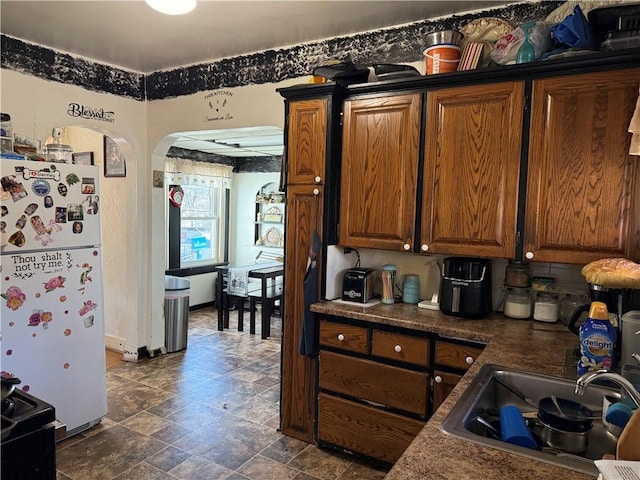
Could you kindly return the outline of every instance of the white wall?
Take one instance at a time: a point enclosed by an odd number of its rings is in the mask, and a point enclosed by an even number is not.
[[[256,194],[262,186],[270,182],[279,183],[279,173],[239,173],[233,175],[233,184],[230,209],[232,216],[230,220],[230,260],[232,264],[242,265],[254,263],[259,252],[266,249],[254,245],[255,228],[255,202]],[[283,249],[275,250],[268,249],[269,252],[282,253]]]

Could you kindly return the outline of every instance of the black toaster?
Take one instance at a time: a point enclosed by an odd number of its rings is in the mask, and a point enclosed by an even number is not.
[[[442,276],[440,287],[440,310],[448,315],[466,318],[482,318],[492,313],[492,290],[491,259],[459,257],[444,258]]]
[[[368,303],[373,297],[376,270],[368,268],[353,268],[347,270],[343,276],[342,300],[351,301],[361,303]]]

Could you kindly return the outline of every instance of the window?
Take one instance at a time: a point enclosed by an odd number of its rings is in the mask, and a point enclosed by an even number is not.
[[[169,188],[180,186],[183,192],[183,199],[179,209],[167,201],[168,207],[167,223],[168,227],[167,243],[168,259],[168,270],[194,269],[200,270],[226,261],[227,254],[228,196],[231,168],[182,159],[167,159],[166,184]]]
[[[212,186],[183,185],[184,198],[180,212],[180,267],[183,268],[220,262],[222,253],[220,237],[221,223],[220,205],[222,205],[221,188]]]

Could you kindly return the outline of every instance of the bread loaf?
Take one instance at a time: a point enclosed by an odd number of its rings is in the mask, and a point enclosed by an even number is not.
[[[625,288],[640,289],[640,265],[634,262],[624,258],[608,258],[592,262],[584,266],[581,273],[589,284],[596,284],[612,288]]]

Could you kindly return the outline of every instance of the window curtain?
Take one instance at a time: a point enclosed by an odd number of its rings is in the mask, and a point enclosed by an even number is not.
[[[194,161],[180,158],[166,157],[165,162],[165,179],[168,185],[207,185],[227,188],[231,188],[231,178],[233,167],[225,165]]]

